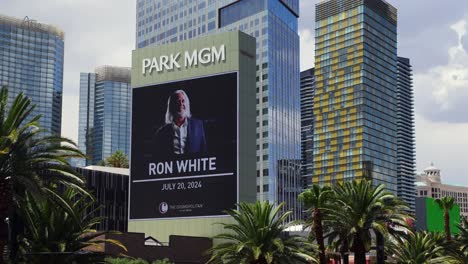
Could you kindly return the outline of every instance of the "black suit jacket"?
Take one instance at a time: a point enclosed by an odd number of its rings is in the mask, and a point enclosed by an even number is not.
[[[187,139],[184,150],[184,154],[189,154],[202,153],[207,152],[207,147],[205,135],[204,124],[202,120],[195,119],[190,117],[187,121]],[[160,157],[170,155],[175,155],[174,150],[174,130],[172,124],[164,124],[156,133],[155,145],[156,151]]]

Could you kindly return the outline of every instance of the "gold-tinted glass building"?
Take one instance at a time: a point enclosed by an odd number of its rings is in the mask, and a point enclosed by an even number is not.
[[[383,183],[390,191],[397,192],[397,157],[396,150],[397,128],[396,124],[397,112],[396,104],[397,26],[397,18],[396,9],[386,2],[379,0],[328,0],[316,5],[316,44],[315,67],[316,87],[314,101],[314,115],[316,119],[314,131],[314,164],[313,183],[332,184],[340,181],[357,179],[365,177],[372,178],[375,184]]]

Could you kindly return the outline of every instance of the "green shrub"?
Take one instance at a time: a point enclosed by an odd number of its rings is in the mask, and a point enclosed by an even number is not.
[[[148,261],[138,258],[140,259],[122,258],[106,258],[106,263],[111,264],[174,264],[167,259],[152,261],[154,262],[150,263]]]

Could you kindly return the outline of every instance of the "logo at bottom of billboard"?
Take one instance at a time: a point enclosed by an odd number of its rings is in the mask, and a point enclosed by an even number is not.
[[[225,210],[234,208],[237,202],[238,126],[238,86],[237,73],[224,74],[135,88],[133,90],[131,165],[130,220],[168,218],[216,216],[225,215]]]

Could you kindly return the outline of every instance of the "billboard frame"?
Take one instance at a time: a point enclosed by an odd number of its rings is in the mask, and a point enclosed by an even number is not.
[[[145,88],[154,86],[186,81],[206,78],[236,73],[236,118],[237,116],[236,125],[236,194],[236,202],[235,207],[237,210],[240,199],[240,182],[239,171],[240,173],[239,162],[240,128],[240,124],[239,120],[240,116],[239,93],[240,78],[239,77],[240,73],[238,69],[233,71],[229,71],[205,75],[200,75],[189,78],[184,78],[165,82],[149,84],[132,87],[132,104],[130,122],[133,124],[133,95],[134,89]],[[130,169],[129,178],[129,191],[128,198],[129,196],[128,209],[128,221],[157,221],[181,219],[216,218],[225,218],[232,217],[228,214],[215,215],[195,216],[178,217],[156,218],[133,219],[130,217],[131,199],[131,191],[133,182],[132,178],[131,161],[132,160],[131,155],[132,151],[130,151],[129,160]],[[209,177],[209,175],[202,175],[198,176],[177,177],[172,179],[189,178],[202,178]],[[133,130],[133,125],[130,127],[130,146],[132,146]],[[146,182],[159,181],[152,179],[146,180],[137,180],[134,182]]]

